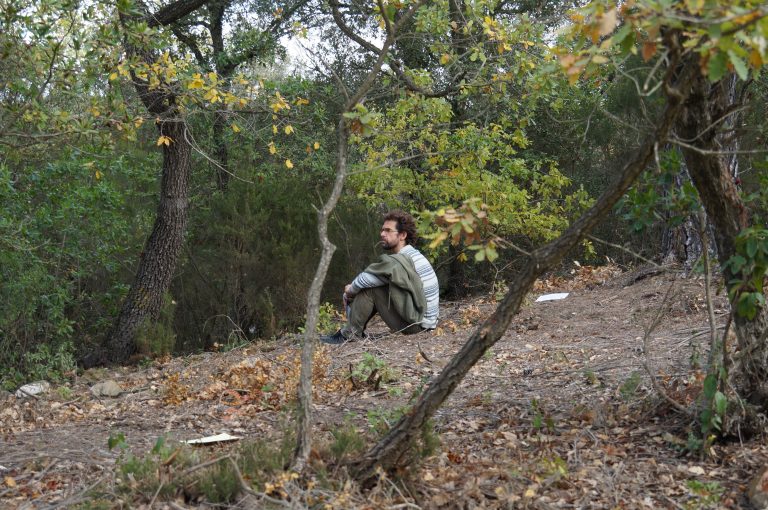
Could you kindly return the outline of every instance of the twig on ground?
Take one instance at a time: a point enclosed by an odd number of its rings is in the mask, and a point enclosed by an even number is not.
[[[420,344],[421,343],[417,343],[418,350],[420,355],[421,355],[424,360],[431,364],[433,362],[432,361],[424,352]]]
[[[60,508],[65,508],[81,502],[86,501],[86,495],[92,490],[106,480],[107,476],[105,475],[76,495],[70,498],[66,499],[47,507],[45,507],[41,510],[54,510]]]
[[[654,318],[650,325],[647,327],[643,337],[643,345],[644,359],[642,365],[649,376],[652,386],[657,393],[677,411],[687,416],[691,416],[691,411],[686,407],[670,397],[657,381],[657,375],[650,365],[650,338],[651,334],[659,325],[663,316],[664,309],[673,295],[673,290],[676,282],[673,282],[668,288],[665,294]]]
[[[151,510],[158,496],[164,485],[164,482],[161,481],[157,489],[154,494],[152,499],[149,504],[148,509],[149,510]]]

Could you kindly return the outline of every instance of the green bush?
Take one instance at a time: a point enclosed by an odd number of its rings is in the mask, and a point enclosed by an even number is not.
[[[70,369],[77,352],[85,351],[106,333],[126,288],[123,260],[134,253],[138,253],[148,219],[141,206],[146,202],[139,191],[126,191],[127,182],[136,190],[148,183],[147,169],[125,158],[99,160],[78,151],[71,151],[60,159],[37,165],[33,162],[12,169],[0,164],[0,303],[0,382],[7,387],[33,378],[51,377]]]
[[[317,218],[313,203],[319,203],[317,184],[310,179],[295,175],[265,175],[258,184],[233,182],[229,190],[192,210],[187,257],[181,262],[172,292],[179,304],[175,322],[176,335],[185,342],[177,347],[186,350],[211,347],[215,343],[225,343],[233,332],[248,339],[270,338],[286,331],[295,331],[304,325],[308,291],[320,257],[320,248],[317,235]],[[330,226],[332,240],[338,247],[326,280],[324,300],[340,306],[342,287],[366,264],[376,239],[376,228],[366,209],[352,200],[341,203]],[[344,231],[340,226],[356,225]]]

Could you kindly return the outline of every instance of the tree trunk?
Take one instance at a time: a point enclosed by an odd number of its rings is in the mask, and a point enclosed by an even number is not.
[[[662,236],[661,260],[663,264],[676,263],[682,264],[687,270],[691,270],[703,253],[703,248],[701,232],[701,227],[698,216],[690,215],[679,225],[672,227],[666,227]],[[691,179],[684,161],[681,161],[680,170],[674,179],[673,186],[677,189],[681,189],[685,183],[689,183]]]
[[[510,290],[495,311],[471,336],[462,348],[450,361],[437,377],[433,379],[414,405],[390,430],[388,434],[351,467],[356,478],[365,482],[375,479],[377,466],[388,472],[399,465],[407,457],[410,447],[428,421],[487,350],[501,338],[526,295],[540,275],[556,266],[563,257],[580,242],[589,231],[609,214],[616,203],[637,178],[653,160],[658,145],[665,140],[681,108],[681,102],[686,91],[687,76],[697,64],[689,62],[682,70],[676,91],[671,83],[667,84],[671,91],[667,106],[656,130],[640,149],[635,159],[627,163],[618,179],[605,191],[591,208],[575,222],[557,239],[534,251],[524,269],[510,284]],[[674,33],[669,33],[670,46],[676,48]]]
[[[142,252],[136,276],[124,302],[108,343],[110,360],[114,362],[125,362],[135,351],[135,336],[138,329],[146,320],[155,320],[163,303],[163,297],[170,287],[172,277],[183,245],[188,219],[188,198],[190,163],[190,146],[185,139],[186,124],[182,121],[164,121],[159,127],[160,134],[173,140],[164,150],[160,197],[154,226]]]
[[[332,191],[324,205],[318,212],[318,232],[322,247],[322,254],[307,298],[307,321],[302,341],[300,380],[297,391],[297,442],[291,463],[292,470],[301,472],[308,462],[311,446],[312,363],[322,286],[325,279],[332,256],[336,248],[329,240],[327,234],[328,220],[340,197],[347,174],[349,130],[344,114],[353,110],[364,98],[376,81],[402,26],[409,22],[421,4],[420,0],[409,7],[405,14],[394,25],[387,25],[387,36],[380,49],[375,49],[378,58],[363,81],[347,100],[337,126],[338,140],[336,167],[336,174]],[[353,40],[361,42],[364,48],[367,43],[356,35],[344,21],[339,10],[339,5],[331,3],[334,19],[339,27]]]
[[[723,263],[736,254],[735,243],[738,234],[750,225],[748,213],[739,194],[732,172],[736,171],[735,156],[719,127],[724,116],[728,115],[734,104],[734,76],[711,85],[705,77],[698,73],[676,130],[684,144],[683,151],[690,174],[714,229],[714,237],[725,281],[729,282],[736,276]],[[766,339],[768,315],[762,307],[752,321],[732,311],[739,352],[735,355],[729,375],[730,383],[739,396],[763,410],[768,409],[768,345]]]
[[[147,82],[132,74],[132,80],[142,102],[150,113],[156,117],[159,133],[167,143],[162,144],[163,162],[159,201],[155,223],[141,255],[136,275],[107,342],[107,356],[110,361],[118,363],[125,362],[136,350],[135,337],[143,323],[157,319],[172,278],[183,245],[188,219],[188,199],[191,149],[186,122],[177,108],[175,96],[169,86],[150,88]],[[146,17],[150,25],[167,24],[185,16],[203,4],[204,0],[179,0]],[[128,58],[137,57],[150,66],[155,60],[155,53],[130,43],[130,37],[126,36],[123,43]],[[129,24],[136,19],[131,14],[120,12],[121,24],[126,31],[130,30]]]

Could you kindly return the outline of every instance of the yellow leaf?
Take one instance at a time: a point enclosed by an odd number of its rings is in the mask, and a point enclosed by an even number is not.
[[[429,245],[429,249],[433,249],[440,245],[444,240],[448,238],[448,234],[445,232],[440,232],[435,238]]]
[[[241,131],[241,130],[238,125],[233,123],[231,127],[232,127],[233,132],[237,133]]]
[[[277,134],[278,133],[278,129],[276,125],[273,125],[272,128],[273,134]]]
[[[164,135],[161,135],[158,139],[156,143],[157,146],[165,145],[168,146],[174,141],[171,138]]]
[[[273,141],[268,144],[269,153],[274,155],[277,151]]]
[[[5,485],[11,488],[13,488],[17,486],[15,479],[9,476],[4,477],[4,481]]]
[[[96,180],[100,180],[102,176],[102,173],[98,170],[97,169],[94,175],[96,179]]]
[[[292,169],[294,166],[290,159],[286,159],[288,160],[285,160],[285,165],[288,169]]]
[[[447,53],[444,53],[440,58],[440,63],[441,65],[445,65],[449,63],[451,60],[451,55]]]
[[[296,99],[295,104],[298,105],[307,105],[310,103],[309,100],[300,97]]]
[[[315,150],[318,150],[320,147],[320,143],[315,141],[313,146]]]
[[[115,72],[114,72],[109,75],[109,80],[112,81],[116,80],[118,78],[118,74]]]
[[[204,99],[212,103],[217,103],[220,99],[217,89],[213,88],[212,88],[208,90],[204,96]]]
[[[203,87],[205,83],[200,74],[196,72],[193,76],[193,78],[188,85],[188,89],[196,89],[201,88]]]
[[[286,125],[284,129],[285,134],[288,135],[292,134],[294,132],[294,128],[290,125]]]

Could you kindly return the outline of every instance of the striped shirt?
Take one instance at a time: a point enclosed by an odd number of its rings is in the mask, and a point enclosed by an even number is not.
[[[417,249],[410,245],[406,245],[400,250],[400,254],[408,255],[412,259],[417,273],[421,279],[427,305],[421,324],[424,329],[434,329],[437,324],[439,308],[439,286],[437,277],[430,263]],[[386,285],[384,281],[370,273],[362,272],[352,281],[352,294],[357,294],[361,289]]]

